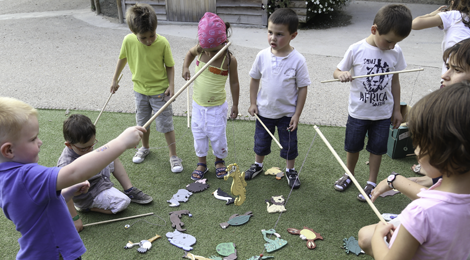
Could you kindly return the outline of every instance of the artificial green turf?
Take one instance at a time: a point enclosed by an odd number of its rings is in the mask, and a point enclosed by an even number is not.
[[[285,179],[277,180],[272,176],[261,175],[247,182],[247,199],[242,206],[226,205],[224,201],[215,199],[211,194],[217,187],[229,193],[232,180],[226,181],[215,178],[214,157],[211,153],[208,157],[209,173],[205,175],[211,188],[200,193],[193,194],[187,202],[173,209],[167,202],[178,189],[182,189],[191,182],[190,175],[197,163],[191,132],[184,117],[174,117],[178,156],[183,159],[184,172],[177,174],[171,173],[168,152],[163,134],[156,132],[153,123],[150,137],[151,153],[141,165],[131,163],[135,150],[129,150],[123,153],[120,158],[134,185],[153,197],[154,201],[148,205],[131,204],[125,211],[113,216],[96,213],[80,213],[83,223],[89,223],[153,212],[158,216],[146,217],[87,227],[80,234],[87,249],[83,259],[181,259],[184,252],[167,241],[165,234],[174,230],[169,221],[169,212],[186,209],[191,212],[192,218],[185,215],[181,218],[187,233],[198,239],[191,253],[207,257],[217,255],[216,247],[219,243],[232,242],[237,245],[238,259],[246,259],[263,253],[265,243],[260,230],[274,228],[289,243],[283,249],[263,255],[271,255],[278,259],[371,259],[367,256],[348,254],[341,248],[343,238],[355,237],[362,226],[377,223],[379,220],[367,203],[359,202],[356,198],[358,191],[354,186],[343,192],[333,190],[333,183],[345,172],[318,135],[314,140],[315,132],[312,125],[300,125],[298,133],[299,147],[299,156],[296,161],[296,169],[300,172],[301,188],[293,191],[289,198],[290,189]],[[39,110],[40,137],[43,142],[39,163],[46,166],[55,166],[63,148],[62,124],[66,117],[64,110]],[[236,162],[243,172],[254,162],[253,142],[254,121],[229,121],[227,127],[229,154],[226,160],[227,164]],[[135,124],[135,114],[103,113],[97,125],[97,138],[100,146],[117,136],[126,128]],[[14,259],[19,249],[17,240],[20,236],[12,223],[0,213],[0,259]],[[414,157],[393,160],[384,154],[378,180],[384,179],[393,171],[409,176],[414,176],[409,167],[416,161]],[[392,197],[380,198],[374,203],[381,213],[398,213],[411,201],[400,193]],[[319,127],[344,162],[346,155],[343,149],[344,139],[344,127]],[[287,232],[287,228],[301,228],[307,225],[323,236],[324,240],[316,240],[317,248],[313,250],[307,249],[305,241]],[[279,213],[267,214],[265,199],[281,194],[288,199],[285,212],[279,217]],[[135,247],[125,251],[124,247],[128,240],[135,242],[153,237],[156,233],[163,237],[155,241],[151,250],[144,255],[137,252]],[[231,226],[224,230],[218,225],[234,214],[242,214],[251,210],[254,215],[247,224],[235,227]],[[362,151],[356,169],[356,179],[364,186],[368,176],[368,153]],[[285,161],[280,158],[278,146],[273,141],[272,152],[265,160],[265,169],[276,166],[285,168]],[[70,111],[84,114],[95,120],[99,112],[81,111]],[[116,187],[122,190],[118,182],[113,178]],[[125,229],[125,224],[133,224],[131,228]]]

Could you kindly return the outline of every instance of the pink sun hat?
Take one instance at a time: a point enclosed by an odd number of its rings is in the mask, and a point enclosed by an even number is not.
[[[226,35],[226,28],[225,24],[221,18],[217,15],[210,12],[206,12],[199,22],[198,27],[198,35],[199,45],[203,48],[212,48],[216,47],[225,42],[227,38]]]

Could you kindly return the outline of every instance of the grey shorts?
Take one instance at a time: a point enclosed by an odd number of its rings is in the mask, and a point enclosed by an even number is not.
[[[134,91],[135,95],[136,119],[137,125],[141,126],[145,125],[155,112],[156,112],[167,102],[164,99],[164,93],[156,95],[147,96]],[[160,115],[156,117],[155,121],[156,125],[156,131],[163,133],[167,133],[173,131],[174,129],[172,117],[173,113],[171,103]]]

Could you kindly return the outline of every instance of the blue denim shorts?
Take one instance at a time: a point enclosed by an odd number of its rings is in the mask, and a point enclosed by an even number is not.
[[[157,112],[167,102],[163,99],[164,93],[156,95],[147,96],[134,91],[135,96],[136,118],[137,125],[142,126],[146,124],[153,114]],[[172,117],[173,113],[171,103],[166,109],[164,109],[160,115],[156,117],[155,121],[156,123],[156,131],[163,133],[167,133],[173,131],[174,129]]]
[[[258,115],[260,119],[274,136],[276,126],[277,125],[279,142],[283,148],[280,152],[280,157],[281,157],[287,160],[291,160],[295,159],[298,155],[297,140],[297,128],[293,131],[289,132],[287,129],[289,126],[292,117],[284,117],[277,119],[271,119],[262,117]],[[272,138],[258,120],[256,120],[256,127],[254,139],[254,151],[257,155],[261,156],[265,156],[271,153],[271,148]]]
[[[364,140],[367,133],[368,139],[366,150],[371,153],[377,155],[384,155],[387,151],[387,146],[389,134],[389,128],[391,124],[390,119],[376,120],[367,120],[357,119],[352,117],[348,115],[348,119],[346,127],[345,140],[345,144],[344,148],[346,152],[352,153],[356,153],[361,151],[364,147]]]

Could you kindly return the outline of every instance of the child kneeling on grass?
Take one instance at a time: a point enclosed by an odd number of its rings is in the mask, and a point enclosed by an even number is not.
[[[130,202],[141,204],[147,204],[151,202],[153,198],[132,185],[128,175],[119,159],[117,157],[114,162],[103,168],[100,172],[89,179],[90,187],[87,193],[73,197],[73,201],[68,202],[68,207],[76,228],[79,232],[83,229],[83,225],[77,214],[76,210],[85,212],[92,211],[108,214],[115,214],[127,208]],[[57,164],[58,167],[63,167],[71,163],[79,157],[92,151],[94,146],[99,141],[95,139],[96,133],[95,126],[87,116],[79,114],[73,114],[63,123],[63,133],[65,141],[65,146]],[[111,172],[121,185],[124,190],[124,193],[113,187],[114,185],[110,178]]]
[[[61,195],[61,190],[67,194],[72,188],[79,192],[86,190],[88,184],[74,185],[85,181],[99,172],[113,161],[127,149],[133,148],[139,143],[145,129],[138,126],[128,128],[115,139],[106,144],[99,149],[82,156],[70,164],[62,168],[56,167],[46,167],[37,164],[38,156],[42,142],[38,137],[39,132],[38,111],[26,103],[13,98],[0,97],[0,205],[6,217],[12,221],[22,236],[18,241],[20,245],[20,249],[17,255],[17,259],[57,259],[61,257],[66,260],[71,259],[80,259],[86,249],[75,228],[68,212],[65,200]],[[70,189],[65,189],[73,185]]]
[[[368,254],[377,259],[467,259],[470,254],[468,243],[470,236],[470,226],[467,222],[470,218],[470,136],[467,131],[470,127],[470,115],[467,110],[470,105],[470,86],[468,82],[455,84],[432,93],[426,96],[413,106],[409,115],[408,126],[412,136],[418,161],[428,177],[435,178],[442,175],[442,179],[429,189],[422,188],[415,199],[399,214],[400,224],[395,228],[392,223],[385,224],[381,222],[377,224],[364,227],[359,231],[359,245]],[[390,231],[394,231],[388,246],[383,237],[390,238]],[[390,178],[389,185],[393,188],[395,178]]]

